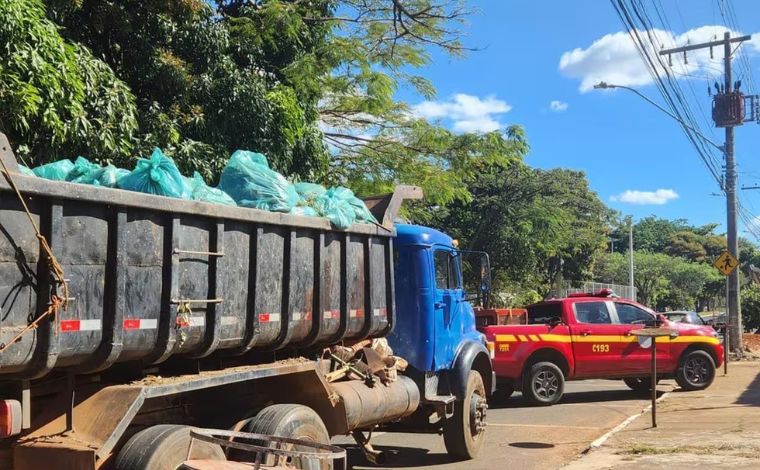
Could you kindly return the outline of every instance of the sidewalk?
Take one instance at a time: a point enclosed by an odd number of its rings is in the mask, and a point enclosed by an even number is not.
[[[622,470],[643,468],[680,469],[709,468],[760,469],[760,361],[729,363],[729,376],[722,376],[722,367],[712,386],[701,392],[672,392],[657,405],[657,429],[651,429],[651,416],[649,412],[642,415],[621,431],[611,437],[600,447],[591,451],[563,468],[567,470],[609,469]]]

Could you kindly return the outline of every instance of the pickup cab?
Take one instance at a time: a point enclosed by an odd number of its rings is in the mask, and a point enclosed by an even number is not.
[[[517,388],[521,389],[525,399],[533,405],[552,405],[562,398],[565,380],[600,379],[623,379],[630,388],[639,391],[651,390],[650,367],[651,350],[641,347],[632,330],[649,326],[663,326],[675,330],[678,334],[668,338],[658,338],[656,345],[658,378],[674,378],[683,390],[700,390],[709,386],[714,378],[716,368],[722,364],[724,351],[720,340],[714,329],[708,326],[670,322],[663,316],[634,301],[616,297],[607,289],[593,293],[576,293],[564,298],[547,300],[527,307],[527,325],[490,325],[481,328],[488,340],[495,343],[493,366],[497,379],[497,388],[502,395],[508,396]]]

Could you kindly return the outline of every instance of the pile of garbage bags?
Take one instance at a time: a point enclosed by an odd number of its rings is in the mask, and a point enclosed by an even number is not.
[[[222,172],[218,187],[210,187],[197,171],[192,178],[183,176],[172,159],[156,148],[149,158],[139,158],[133,171],[118,168],[113,165],[101,166],[80,156],[72,163],[68,158],[30,169],[20,164],[20,171],[25,174],[52,180],[122,189],[156,195],[234,206],[239,206],[298,215],[327,218],[336,229],[347,230],[354,222],[378,223],[362,200],[356,197],[351,190],[340,186],[327,189],[319,184],[304,182],[292,183],[281,174],[271,169],[265,156],[259,153],[239,149],[233,153]]]

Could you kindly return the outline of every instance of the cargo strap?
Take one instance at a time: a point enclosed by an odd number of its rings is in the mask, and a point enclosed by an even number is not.
[[[0,158],[0,163],[3,168],[3,172],[9,184],[14,191],[24,210],[39,242],[40,250],[45,253],[49,267],[58,285],[60,285],[63,291],[63,297],[59,297],[55,295],[51,295],[50,303],[47,309],[41,314],[7,344],[0,344],[0,352],[2,352],[10,345],[18,341],[26,333],[36,328],[40,321],[49,316],[55,317],[59,308],[66,309],[69,298],[69,294],[68,287],[63,269],[54,254],[49,244],[37,225],[29,209],[23,196],[13,180],[4,160]]]

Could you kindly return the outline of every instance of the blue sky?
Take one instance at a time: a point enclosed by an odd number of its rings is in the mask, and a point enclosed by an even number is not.
[[[480,10],[465,27],[467,45],[480,49],[458,60],[435,52],[433,64],[422,72],[439,90],[435,100],[424,104],[422,98],[401,91],[401,97],[417,107],[418,111],[457,130],[465,131],[517,124],[524,126],[532,149],[526,163],[542,168],[567,167],[585,171],[592,187],[609,206],[636,219],[652,214],[668,218],[687,218],[692,224],[725,223],[725,199],[710,194],[720,191],[675,121],[628,91],[583,90],[599,78],[633,86],[656,101],[663,103],[642,62],[631,53],[629,40],[622,25],[610,3],[604,0],[549,0],[515,1],[483,0],[470,3]],[[724,0],[697,0],[683,1],[661,0],[675,43],[702,42],[706,26],[723,26],[717,3]],[[682,78],[681,84],[707,136],[722,144],[723,132],[708,123],[711,102],[706,86],[720,76],[712,64],[696,56],[691,58],[690,78]],[[736,130],[739,185],[760,185],[760,126],[751,122]],[[760,1],[732,0],[740,32],[747,34],[760,32]],[[740,196],[752,215],[760,215],[760,191],[740,191]],[[754,72],[760,58],[760,33],[755,42],[742,47]],[[743,75],[743,88],[747,94],[749,78]],[[754,80],[760,86],[760,70]],[[560,64],[564,53],[568,53],[561,69]]]

